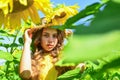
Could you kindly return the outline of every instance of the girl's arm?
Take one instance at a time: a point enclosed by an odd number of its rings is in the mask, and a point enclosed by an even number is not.
[[[31,54],[30,47],[32,40],[30,37],[31,37],[31,34],[29,34],[30,30],[31,29],[27,29],[25,32],[24,39],[25,37],[25,43],[24,44],[23,51],[20,62],[20,76],[25,79],[29,79],[30,78],[32,73],[31,64]]]

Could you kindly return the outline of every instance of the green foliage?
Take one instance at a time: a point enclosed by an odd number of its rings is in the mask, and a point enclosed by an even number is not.
[[[72,38],[68,44],[64,49],[65,49],[63,53],[64,58],[63,61],[65,63],[70,62],[77,63],[87,60],[93,60],[104,57],[104,56],[108,56],[112,54],[118,54],[120,49],[119,50],[120,40],[119,42],[120,38],[119,36],[120,32],[120,31],[116,31],[112,32],[109,32],[105,34],[98,34],[90,35],[82,36],[84,35],[79,36],[77,35]],[[75,45],[77,46],[72,46]]]
[[[9,53],[2,51],[0,51],[0,59],[4,59],[8,61],[13,61],[13,56]]]
[[[86,69],[81,73],[79,68],[72,70],[69,71],[59,76],[57,80],[119,80],[120,78],[120,47],[119,49],[120,41],[120,36],[119,38],[120,30],[120,23],[119,25],[120,17],[120,5],[119,0],[101,0],[105,2],[106,3],[95,3],[88,6],[83,10],[81,11],[76,15],[70,18],[66,21],[65,25],[55,26],[52,27],[62,30],[66,28],[73,29],[75,30],[73,37],[69,39],[70,41],[63,51],[63,58],[55,65],[59,66],[63,66],[76,65],[81,62],[85,62],[86,64]],[[0,80],[21,80],[18,73],[20,58],[22,51],[23,42],[23,38],[21,36],[22,34],[18,31],[17,30],[12,34],[8,33],[9,31],[10,30],[6,30],[0,29],[0,47],[4,47],[4,50],[0,50],[0,59],[2,59],[6,60],[5,64],[1,65],[0,68]],[[73,24],[86,17],[91,16],[89,15],[94,15],[94,17],[89,19],[90,23],[87,27],[83,24],[79,24],[77,25]],[[6,39],[12,43],[3,42],[7,40]]]
[[[65,24],[68,28],[74,23],[77,21],[90,15],[92,15],[98,12],[101,5],[100,3],[96,3],[92,4],[88,6],[83,10],[81,11],[76,15],[68,19]]]
[[[77,69],[71,70],[58,77],[57,80],[77,80],[77,77],[79,80],[80,74],[80,68],[75,68]]]
[[[22,45],[23,41],[22,43],[23,39],[22,41],[19,35],[18,37],[19,33],[17,30],[15,33],[17,32],[17,34],[12,33],[14,34],[12,34],[8,33],[8,30],[5,30],[1,29],[0,32],[1,37],[0,40],[0,47],[4,49],[2,50],[0,50],[0,59],[2,59],[6,60],[4,64],[0,65],[0,80],[21,80],[21,78],[19,76],[19,71],[18,73],[19,69],[19,65],[21,53],[21,48],[23,44]],[[8,41],[13,42],[11,43],[7,42]],[[7,41],[5,42],[3,41]]]
[[[120,5],[119,1],[109,0],[111,1],[106,1],[106,3],[102,4],[101,5],[96,12],[95,8],[96,7],[92,8],[93,12],[95,9],[95,12],[91,13],[94,15],[94,18],[90,19],[90,25],[86,26],[83,24],[73,25],[71,27],[70,25],[74,23],[83,18],[83,17],[80,17],[77,15],[67,20],[69,22],[66,22],[65,26],[70,26],[70,27],[67,28],[73,29],[75,30],[74,35],[66,47],[65,45],[65,47],[62,60],[61,60],[56,64],[63,67],[65,64],[69,65],[73,64],[77,64],[81,62],[85,62],[87,67],[87,68],[82,74],[79,79],[80,80],[119,80],[120,78],[119,68],[120,68],[120,47],[119,49],[120,41],[119,43],[120,37],[119,38],[120,30],[120,23],[119,25],[120,17],[120,12],[119,7],[120,9]],[[86,14],[92,11],[87,10]],[[85,10],[89,7],[88,5]],[[94,6],[94,3],[93,5],[90,6]],[[102,10],[99,9],[103,8],[102,9]],[[85,13],[83,14],[85,15]],[[83,16],[85,17],[87,16]],[[68,80],[67,78],[66,80]],[[72,80],[74,80],[73,78]]]

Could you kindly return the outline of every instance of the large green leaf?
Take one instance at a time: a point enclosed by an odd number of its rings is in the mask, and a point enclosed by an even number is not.
[[[109,32],[105,34],[100,34],[88,35],[74,36],[73,39],[71,39],[67,46],[66,46],[64,51],[63,56],[62,62],[65,63],[71,62],[73,63],[77,63],[87,60],[93,60],[107,56],[111,54],[114,54],[119,53],[120,49],[119,47],[120,45],[120,35],[119,37],[120,31],[112,31],[114,32]]]
[[[92,4],[86,7],[85,9],[81,11],[76,15],[70,18],[66,21],[65,25],[69,27],[74,23],[83,18],[90,15],[94,14],[98,12],[101,5],[100,3],[95,3],[93,4]]]
[[[57,78],[57,80],[74,80],[77,79],[78,80],[80,78],[80,68],[76,68],[77,69],[71,70],[66,72],[67,72]],[[78,79],[77,78],[78,78]]]
[[[120,56],[118,58],[114,59],[112,61],[107,62],[102,67],[100,67],[97,70],[94,69],[92,71],[88,72],[93,77],[97,79],[101,79],[101,80],[104,80],[100,78],[104,78],[104,79],[107,78],[107,79],[109,78],[111,80],[110,78],[112,75],[113,77],[115,76],[120,78],[120,74],[118,74],[119,72],[118,70],[119,70],[119,67],[120,67],[119,63],[120,64]],[[107,73],[107,75],[111,75],[109,77],[107,76],[105,77],[105,75],[103,76],[103,73],[105,74],[105,73]],[[117,73],[117,76],[116,73]],[[108,78],[107,77],[108,77]],[[112,79],[113,80],[113,79]]]
[[[8,52],[0,51],[0,59],[4,59],[8,61],[12,61],[13,60],[13,56],[9,53]]]
[[[98,58],[103,58],[101,57],[108,56],[110,54],[115,54],[116,52],[119,53],[120,38],[119,33],[120,35],[120,31],[117,29],[120,29],[120,23],[119,25],[120,19],[120,4],[115,2],[109,1],[110,2],[106,3],[105,8],[101,11],[98,12],[95,16],[95,17],[92,22],[91,25],[87,26],[81,25],[75,27],[75,34],[73,38],[65,49],[63,54],[64,58],[62,60],[63,63],[72,62],[76,62],[76,63],[87,60],[94,60]]]
[[[92,20],[92,21],[89,26],[79,25],[79,24],[74,27],[75,31],[75,34],[79,35],[83,34],[81,35],[88,34],[93,34],[104,33],[109,31],[116,30],[120,29],[120,22],[119,24],[120,20],[120,14],[119,16],[120,12],[120,9],[119,11],[120,7],[120,3],[119,2],[117,3],[118,2],[108,1],[104,6],[103,4],[104,9],[95,14],[95,18],[93,19]]]
[[[92,22],[89,29],[89,32],[97,33],[101,33],[109,31],[116,30],[120,29],[120,22],[119,24],[120,20],[120,9],[119,11],[120,7],[120,3],[117,3],[110,1],[106,4],[108,5],[105,5],[105,6],[104,10],[103,10],[96,14],[95,18]]]

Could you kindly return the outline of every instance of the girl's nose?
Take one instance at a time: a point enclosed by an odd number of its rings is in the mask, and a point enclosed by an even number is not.
[[[49,37],[49,41],[48,39],[49,42],[53,42],[54,38],[53,40],[53,37]]]

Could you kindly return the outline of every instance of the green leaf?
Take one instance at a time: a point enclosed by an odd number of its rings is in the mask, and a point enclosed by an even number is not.
[[[22,52],[22,50],[17,50],[17,49],[11,54],[14,56],[15,60],[20,61],[21,56]]]
[[[74,38],[70,40],[68,44],[65,48],[63,52],[63,56],[62,61],[63,64],[70,63],[77,63],[87,60],[93,60],[104,57],[105,56],[109,56],[111,54],[119,53],[120,49],[119,47],[120,43],[120,36],[119,38],[120,31],[112,31],[114,32],[109,32],[105,34],[87,35],[82,35],[78,36],[78,35],[72,37]]]
[[[78,35],[94,34],[100,34],[105,33],[111,31],[120,29],[120,23],[119,25],[120,17],[119,13],[120,15],[120,9],[119,11],[120,5],[120,4],[112,2],[113,1],[110,1],[103,6],[105,8],[103,10],[98,12],[99,13],[96,13],[95,17],[92,21],[89,26],[80,25],[76,25],[76,27],[74,27],[75,31],[75,34]]]
[[[23,39],[21,36],[18,40],[20,44],[24,44]]]
[[[79,78],[78,76],[80,75],[80,68],[78,68],[68,71],[62,75],[57,78],[57,80],[72,80],[78,77]]]
[[[7,36],[11,37],[15,37],[15,34],[11,34],[7,33],[10,31],[8,30],[6,30],[0,29],[0,34],[1,36],[5,36],[9,37]]]
[[[120,65],[119,66],[120,62],[120,55],[119,58],[117,58],[109,62],[108,62],[104,65],[103,66],[100,70],[100,72],[104,72],[106,70],[111,68],[115,68],[118,67],[119,69]]]
[[[88,6],[83,10],[81,11],[76,15],[68,19],[65,24],[67,26],[71,26],[72,24],[85,17],[96,13],[98,12],[101,5],[100,3],[95,3],[93,4]]]
[[[0,38],[0,40],[4,40],[4,38]]]
[[[120,5],[119,3],[115,3],[111,1],[109,1],[106,5],[104,9],[105,10],[99,11],[95,16],[95,20],[94,18],[90,26],[76,26],[75,29],[75,35],[74,35],[72,40],[70,41],[69,42],[68,46],[66,46],[66,47],[63,54],[64,57],[62,61],[63,64],[71,62],[74,63],[78,63],[87,60],[93,60],[104,57],[105,56],[109,56],[111,54],[119,53],[120,49],[119,50],[120,41],[119,43],[120,37],[119,38],[120,31],[117,29],[120,29],[120,23],[119,25],[120,19]]]
[[[112,0],[113,2],[120,3],[120,0]]]
[[[16,43],[13,43],[9,46],[12,47],[18,47],[20,45]]]
[[[0,33],[6,33],[6,31],[2,30],[0,30]]]
[[[13,57],[10,53],[6,52],[0,50],[0,59],[4,59],[8,61],[13,61]]]
[[[77,27],[73,25],[69,26],[63,25],[58,25],[56,26],[52,26],[52,28],[59,29],[60,30],[71,29],[75,29]]]
[[[60,30],[64,30],[65,26],[64,28],[64,25],[58,25],[56,26],[52,26],[52,28],[59,29]]]
[[[89,25],[89,30],[85,30],[90,33],[90,32],[93,33],[102,33],[114,30],[116,30],[120,29],[120,22],[119,24],[120,20],[120,9],[119,11],[120,7],[120,3],[116,3],[111,1],[109,1],[105,6],[104,10],[98,12],[95,17],[93,21],[92,20],[90,27]]]
[[[10,44],[8,44],[0,43],[0,46],[7,48],[10,47]]]
[[[107,77],[109,78],[106,79],[110,78],[110,76],[112,76],[113,74],[113,77],[115,72],[120,72],[116,70],[118,70],[119,70],[120,64],[119,66],[120,62],[120,57],[118,58],[117,58],[109,62],[105,62],[107,63],[105,64],[101,67],[98,69],[97,70],[93,69],[93,71],[88,72],[91,76],[97,79],[99,79],[103,77],[104,79]],[[107,76],[105,78],[105,75],[103,76],[103,73],[107,73],[105,74],[110,75],[109,77]],[[118,77],[120,77],[120,75],[115,75]],[[110,80],[111,80],[112,79],[110,79]],[[118,69],[117,69],[117,68],[118,68]]]
[[[5,72],[1,70],[0,71],[0,75],[3,74],[1,75],[5,75]]]

